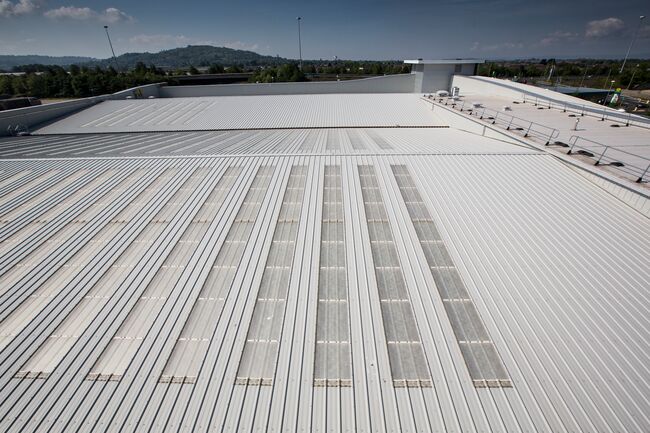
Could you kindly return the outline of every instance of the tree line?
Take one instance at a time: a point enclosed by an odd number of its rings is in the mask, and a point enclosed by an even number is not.
[[[24,75],[0,75],[0,95],[11,96],[30,96],[40,98],[55,98],[86,97],[110,93],[141,85],[167,81],[166,73],[154,66],[147,66],[143,64],[138,64],[135,69],[127,72],[118,72],[112,67],[104,68],[96,67],[92,68],[73,65],[66,69],[60,66],[28,65],[24,67]]]
[[[615,81],[615,86],[627,87],[629,84],[631,89],[645,89],[650,88],[650,60],[629,59],[622,73],[619,72],[622,64],[620,60],[592,60],[588,59],[572,60],[540,59],[541,60],[487,62],[479,66],[478,74],[491,77],[524,80],[528,79],[539,80],[547,80],[550,76],[550,81],[555,83],[559,80],[562,84],[577,85],[581,83],[586,86],[597,87],[608,87],[611,80]]]
[[[312,77],[319,74],[372,75],[407,73],[411,70],[400,62],[314,61],[306,61],[301,71],[296,63],[288,63],[277,66],[253,66],[212,64],[199,68],[192,66],[188,68],[165,71],[152,65],[148,66],[139,61],[133,69],[126,71],[118,71],[113,65],[104,68],[97,66],[92,67],[72,65],[68,67],[35,64],[13,67],[14,74],[0,75],[0,97],[13,97],[28,96],[40,98],[77,98],[112,93],[132,87],[159,82],[168,82],[173,85],[173,75],[196,75],[204,73],[212,74],[249,72],[253,74],[248,81],[265,83],[307,81]]]

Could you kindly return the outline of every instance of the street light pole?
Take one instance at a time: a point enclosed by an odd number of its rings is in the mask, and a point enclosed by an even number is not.
[[[116,67],[116,71],[120,72],[119,71],[119,65],[114,51],[110,37],[108,30],[108,25],[104,25],[104,27],[108,40],[109,44],[112,54],[114,62]]]
[[[634,69],[626,90],[629,90],[638,68],[641,65],[637,64]]]
[[[588,71],[589,67],[589,65],[585,65],[585,70],[582,78],[577,90],[576,91],[576,95],[579,95],[580,90],[582,87]]]
[[[639,18],[639,22],[633,38],[629,46],[625,57],[621,67],[619,73],[622,73],[629,55],[632,47],[635,41],[636,40],[642,24],[642,22],[645,17],[646,16],[642,15]]]
[[[303,64],[302,60],[301,43],[301,17],[297,17],[298,25],[298,32],[299,52],[299,58],[300,60],[299,67],[302,72]]]

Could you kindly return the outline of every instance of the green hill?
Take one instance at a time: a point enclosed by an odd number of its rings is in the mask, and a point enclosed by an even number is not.
[[[126,53],[117,57],[120,69],[132,69],[140,62],[166,69],[185,68],[191,66],[199,67],[214,64],[219,64],[224,66],[235,65],[253,66],[260,65],[279,65],[289,61],[281,57],[266,56],[250,51],[232,49],[224,47],[203,46],[190,46],[161,51],[156,53]],[[72,64],[103,67],[114,66],[113,58],[101,59],[96,59],[88,57],[57,57],[34,55],[0,55],[0,69],[9,71],[16,66],[37,64],[66,66]]]
[[[0,70],[4,70],[11,71],[12,67],[23,65],[31,65],[36,64],[66,66],[72,64],[78,64],[90,62],[96,60],[90,57],[65,56],[59,57],[36,55],[0,55]]]
[[[154,65],[160,68],[182,68],[192,66],[198,67],[218,64],[226,66],[235,64],[247,66],[264,65],[272,65],[286,63],[287,59],[263,55],[250,51],[232,49],[223,47],[205,46],[189,46],[182,48],[178,48],[152,53],[126,53],[116,57],[120,68],[134,68],[137,63],[141,62],[147,65]],[[111,65],[114,60],[110,59],[87,62],[93,65],[98,64],[104,67]]]

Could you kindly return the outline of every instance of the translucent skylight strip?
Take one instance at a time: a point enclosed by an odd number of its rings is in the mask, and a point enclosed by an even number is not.
[[[321,246],[318,289],[318,299],[314,375],[314,386],[352,386],[351,355],[351,340],[349,322],[348,288],[345,253],[345,229],[342,186],[341,179],[341,167],[337,165],[326,165],[324,174],[323,201],[321,228]]]
[[[199,375],[201,366],[216,327],[228,292],[234,280],[248,241],[259,213],[264,198],[268,190],[275,166],[262,166],[258,170],[229,230],[196,301],[161,375],[160,382],[185,383],[194,383]]]
[[[266,264],[249,328],[245,345],[237,373],[236,383],[246,385],[271,385],[274,377],[283,323],[295,247],[307,175],[307,166],[292,166],[279,214]]]
[[[432,383],[411,303],[407,291],[398,255],[374,167],[370,165],[360,165],[358,168],[375,272],[388,351],[390,365],[394,387],[431,387]]]
[[[470,296],[452,260],[432,218],[406,166],[402,165],[392,165],[391,167],[428,264],[462,353],[475,387],[511,387],[512,383],[473,301]]]

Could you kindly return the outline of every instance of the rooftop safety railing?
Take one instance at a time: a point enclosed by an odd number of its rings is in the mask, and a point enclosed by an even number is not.
[[[559,130],[545,125],[508,114],[507,112],[495,110],[473,104],[450,97],[435,97],[439,103],[491,123],[510,131],[518,131],[522,133],[524,137],[534,137],[542,140],[546,144],[550,144],[559,134]]]
[[[635,178],[637,183],[643,183],[648,181],[650,176],[650,159],[637,154],[634,154],[626,151],[575,135],[569,138],[569,150],[566,154],[578,154],[595,159],[594,165],[609,166],[617,170]]]
[[[650,129],[650,120],[639,119],[639,116],[632,113],[615,111],[604,106],[600,107],[595,107],[584,104],[578,104],[567,102],[560,103],[544,97],[534,97],[526,94],[522,94],[523,103],[529,103],[535,106],[551,109],[555,109],[581,116],[589,116],[597,118],[602,121],[608,120],[608,121],[620,123],[626,126],[633,126]]]

